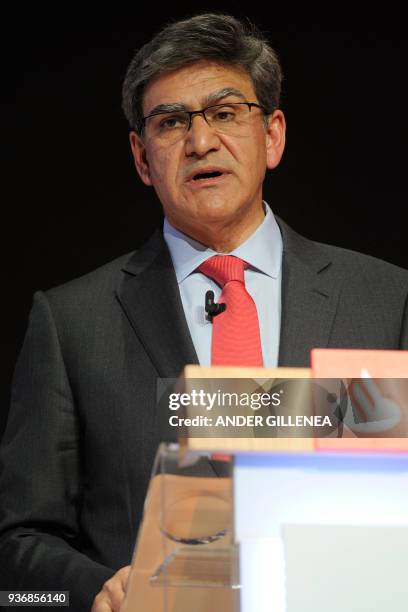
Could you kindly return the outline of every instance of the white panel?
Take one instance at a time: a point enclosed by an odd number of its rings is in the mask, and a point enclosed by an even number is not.
[[[266,538],[262,539],[249,539],[242,542],[240,546],[240,564],[241,586],[240,612],[286,612],[285,599],[285,576],[283,542],[281,538]]]
[[[239,543],[241,552],[241,612],[285,612],[285,557],[282,538],[284,525],[288,545],[287,612],[342,612],[346,609],[361,612],[407,611],[408,592],[403,576],[407,575],[405,558],[408,548],[408,462],[406,458],[384,459],[377,457],[371,462],[369,458],[345,460],[321,456],[315,460],[307,458],[303,467],[302,459],[257,457],[250,459],[237,457],[234,468],[234,518],[235,540]],[[296,526],[302,526],[301,531],[295,532]],[[265,547],[261,543],[264,537]]]
[[[408,528],[395,527],[309,526],[286,526],[284,530],[287,597],[287,612],[344,612],[348,610],[355,612],[407,612],[408,608],[407,553],[408,549]]]
[[[234,472],[235,510],[235,525],[237,542],[245,538],[268,537],[279,537],[281,523],[364,525],[408,525],[408,472],[391,472],[379,473],[302,470],[298,469],[237,467]]]

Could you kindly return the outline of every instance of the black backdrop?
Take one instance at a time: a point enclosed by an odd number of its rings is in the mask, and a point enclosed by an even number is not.
[[[135,174],[128,145],[127,126],[120,109],[121,82],[132,53],[169,20],[204,10],[219,10],[248,17],[267,33],[282,61],[285,77],[282,107],[289,123],[287,149],[280,167],[266,178],[265,197],[275,211],[301,233],[311,238],[365,252],[408,268],[408,253],[405,240],[407,191],[406,186],[407,100],[406,91],[407,37],[398,30],[399,16],[385,10],[357,24],[346,10],[344,17],[334,6],[332,18],[305,19],[278,11],[272,4],[261,10],[225,3],[170,6],[166,12],[154,5],[149,9],[136,6],[129,11],[120,6],[91,10],[69,4],[46,11],[35,5],[3,11],[1,22],[3,98],[2,103],[4,162],[2,221],[3,274],[2,379],[1,383],[0,434],[7,414],[10,376],[22,341],[33,291],[48,288],[84,273],[137,246],[160,220],[160,208],[152,190],[143,187]]]

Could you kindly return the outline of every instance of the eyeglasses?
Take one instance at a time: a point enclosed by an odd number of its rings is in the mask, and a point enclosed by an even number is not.
[[[192,120],[195,115],[202,115],[208,125],[220,133],[233,135],[240,134],[247,129],[250,119],[251,109],[254,107],[262,110],[263,114],[268,114],[258,103],[240,102],[236,103],[228,103],[213,105],[200,110],[192,111],[179,111],[165,112],[161,111],[147,116],[143,118],[142,128],[154,138],[158,139],[168,144],[172,144],[183,138],[190,129],[192,124]]]

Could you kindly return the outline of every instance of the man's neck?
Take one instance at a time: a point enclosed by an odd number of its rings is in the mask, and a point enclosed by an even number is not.
[[[170,218],[169,221],[174,227],[191,238],[219,253],[230,253],[247,240],[256,230],[263,221],[265,217],[264,205],[245,223],[240,220],[235,220],[226,222],[210,223],[207,225],[198,227],[194,226],[188,227],[183,224],[183,228]]]

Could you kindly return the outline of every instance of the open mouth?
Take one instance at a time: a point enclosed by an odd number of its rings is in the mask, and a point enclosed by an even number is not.
[[[197,174],[193,176],[193,181],[197,181],[219,177],[223,175],[223,173],[219,171],[213,171],[215,172],[197,173]]]

